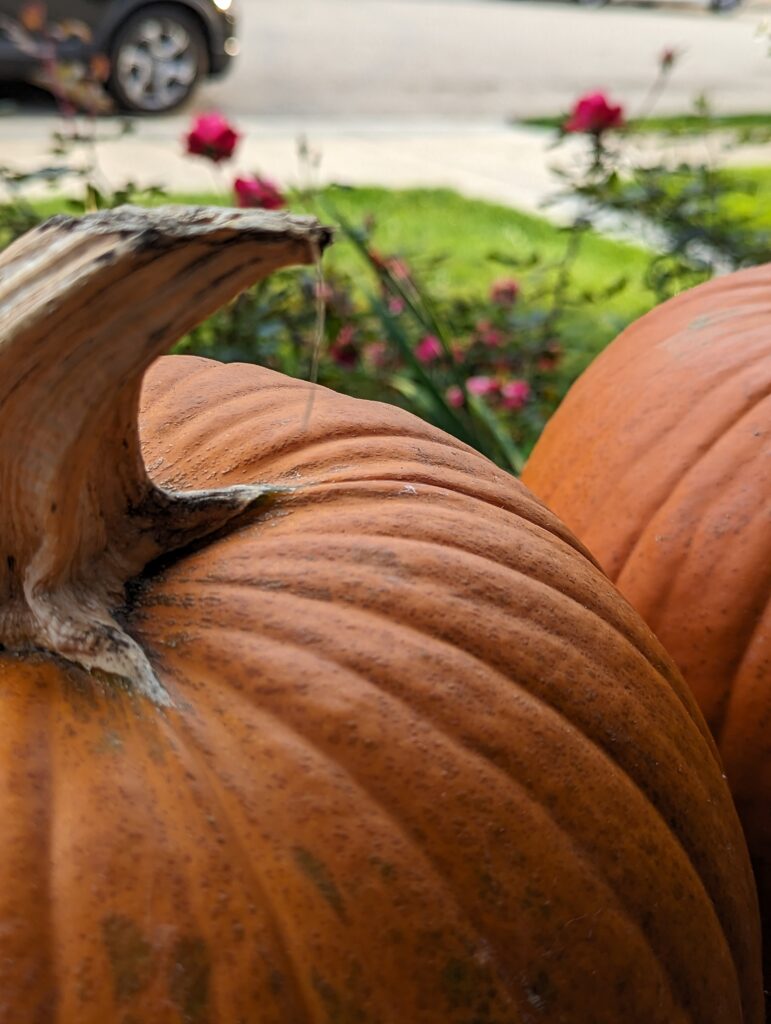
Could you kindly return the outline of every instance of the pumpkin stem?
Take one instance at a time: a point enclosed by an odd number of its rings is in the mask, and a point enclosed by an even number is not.
[[[58,215],[11,245],[0,257],[0,644],[11,651],[43,650],[56,653],[90,670],[122,677],[161,704],[169,701],[142,649],[119,626],[111,613],[123,600],[125,584],[156,557],[209,534],[271,494],[276,488],[247,486],[202,492],[173,493],[151,482],[141,455],[138,427],[139,398],[144,371],[157,356],[169,350],[182,335],[253,282],[286,265],[311,262],[332,237],[315,219],[268,212],[176,207],[147,210],[125,207],[78,219]]]

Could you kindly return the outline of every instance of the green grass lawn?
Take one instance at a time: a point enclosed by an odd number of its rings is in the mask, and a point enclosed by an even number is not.
[[[563,258],[569,239],[568,233],[545,219],[483,201],[467,199],[447,190],[388,191],[381,189],[355,189],[323,194],[316,210],[323,219],[325,209],[337,209],[352,223],[360,222],[369,215],[375,216],[374,242],[382,252],[398,252],[430,275],[432,288],[441,296],[450,292],[473,298],[485,296],[495,278],[511,275],[526,280],[536,280],[548,266]],[[628,316],[653,299],[640,284],[647,260],[643,250],[590,233],[585,236],[573,271],[576,288],[589,290],[622,274],[629,276],[630,286],[609,302],[609,309]],[[354,272],[357,256],[349,245],[332,248],[329,259],[334,266]],[[528,269],[527,264],[535,256],[539,262]]]
[[[771,113],[753,113],[732,115],[708,115],[694,114],[663,116],[655,116],[627,121],[625,130],[631,132],[662,133],[680,135],[701,135],[718,131],[735,131],[741,133],[750,132],[754,133],[771,132]],[[563,115],[528,118],[513,122],[517,124],[559,130],[567,118],[567,113]]]
[[[722,201],[727,211],[741,219],[746,219],[757,227],[771,228],[771,167],[760,167],[758,168],[744,168],[725,171],[724,175],[727,182],[734,185],[733,190],[727,192]]]
[[[294,211],[315,213],[322,219],[332,219],[336,210],[355,225],[372,216],[375,221],[374,243],[383,253],[397,253],[415,262],[418,271],[430,275],[431,285],[439,295],[451,293],[476,298],[485,294],[495,277],[512,274],[526,281],[539,277],[544,266],[560,260],[568,243],[567,233],[544,218],[485,201],[469,199],[445,189],[388,190],[380,188],[323,189],[315,202],[293,195],[290,206]],[[604,303],[604,309],[627,317],[650,305],[653,298],[641,283],[647,260],[645,250],[588,232],[573,270],[576,287],[590,291],[622,275],[629,279],[626,289]],[[736,213],[750,218],[760,226],[771,226],[771,168],[741,168],[723,173],[729,189],[723,201]],[[361,259],[352,247],[344,241],[333,246],[326,258],[331,267],[354,275],[361,271]],[[222,198],[212,194],[172,195],[160,202],[222,205]],[[66,200],[54,198],[34,203],[40,214],[48,215],[67,210]],[[538,264],[528,269],[525,265],[531,257],[538,256]]]
[[[336,210],[355,225],[372,216],[375,220],[374,243],[383,254],[398,254],[413,262],[419,273],[429,275],[431,286],[439,295],[451,293],[481,299],[497,277],[513,275],[527,280],[537,278],[544,265],[560,260],[568,243],[568,233],[545,219],[484,201],[468,199],[446,189],[389,190],[380,188],[324,189],[316,201],[307,201],[297,194],[290,199],[290,210],[313,213],[323,220],[331,220]],[[585,236],[575,268],[575,286],[589,290],[622,274],[629,276],[629,287],[610,301],[607,308],[622,315],[631,315],[652,301],[652,296],[640,284],[647,257],[643,250],[590,233]],[[332,268],[354,275],[362,270],[362,259],[346,240],[339,240],[324,257]],[[162,202],[223,205],[222,197],[204,193],[191,195],[174,195],[152,203],[159,206]],[[37,210],[46,216],[67,210],[66,200],[60,198],[34,202]],[[539,259],[539,266],[528,268],[507,266],[504,260],[525,264],[535,254]]]

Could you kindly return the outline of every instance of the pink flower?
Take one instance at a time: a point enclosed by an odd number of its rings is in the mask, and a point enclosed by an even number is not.
[[[380,369],[388,363],[388,346],[386,342],[382,341],[376,341],[368,344],[363,350],[364,359],[372,366]]]
[[[598,136],[608,129],[620,127],[623,123],[623,110],[621,105],[611,105],[603,92],[584,95],[576,103],[569,118],[563,126],[564,132],[575,132],[593,134]]]
[[[442,356],[443,352],[443,348],[439,339],[432,335],[425,335],[415,347],[415,355],[420,362],[427,363],[431,363]]]
[[[503,334],[493,326],[491,321],[487,319],[482,319],[477,322],[475,326],[476,339],[489,347],[497,347],[503,342]]]
[[[275,183],[268,179],[257,176],[252,176],[245,178],[239,177],[235,179],[234,188],[238,206],[244,208],[260,208],[270,210],[280,209],[286,205],[285,197]]]
[[[400,280],[409,280],[411,275],[410,269],[407,263],[402,259],[398,257],[389,257],[385,262],[386,268],[395,279]]]
[[[404,312],[405,307],[405,303],[403,299],[397,296],[390,296],[387,303],[388,310],[392,315],[397,316]]]
[[[522,379],[514,379],[504,383],[501,387],[501,403],[505,408],[514,410],[522,408],[530,398],[531,394],[531,389],[529,383]]]
[[[512,306],[517,298],[520,290],[520,286],[516,280],[508,278],[496,281],[492,286],[490,296],[491,301],[496,305],[506,307]]]
[[[335,340],[330,347],[330,356],[333,361],[342,367],[351,368],[355,366],[359,359],[359,353],[355,343],[356,327],[351,324],[345,324],[340,330]]]
[[[219,112],[198,116],[194,121],[192,128],[185,138],[187,153],[193,155],[200,155],[206,157],[216,163],[231,157],[240,136],[229,122]]]
[[[490,327],[479,333],[479,339],[481,343],[491,348],[500,347],[504,339],[504,334],[496,328]]]
[[[467,391],[474,395],[482,397],[487,397],[497,393],[499,386],[497,381],[490,377],[486,376],[475,376],[467,379],[466,384]]]
[[[453,385],[446,389],[445,396],[447,401],[450,406],[454,408],[459,408],[463,406],[465,401],[462,389],[458,385]]]

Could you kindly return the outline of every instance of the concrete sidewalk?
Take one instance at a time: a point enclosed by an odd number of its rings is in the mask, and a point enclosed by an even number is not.
[[[96,146],[99,174],[106,187],[117,188],[130,181],[143,186],[158,185],[177,193],[227,191],[237,173],[260,172],[286,186],[309,185],[309,170],[298,160],[298,140],[303,136],[320,161],[311,177],[314,184],[380,185],[395,188],[415,186],[447,186],[471,197],[483,198],[528,211],[542,211],[543,202],[557,191],[560,184],[550,168],[554,166],[568,167],[579,160],[588,140],[576,136],[553,149],[554,133],[493,123],[447,123],[389,124],[282,121],[241,117],[236,122],[242,138],[233,160],[216,168],[205,159],[185,156],[182,138],[190,123],[188,116],[138,121],[133,134],[101,141]],[[46,115],[37,117],[0,117],[0,163],[21,172],[63,162],[50,154],[52,132],[63,128],[60,119]],[[671,159],[708,160],[727,165],[771,165],[771,145],[735,147],[717,137],[676,143],[653,138],[634,144],[636,158],[654,160],[664,152]],[[70,162],[80,164],[89,159],[89,147],[79,146]],[[116,134],[117,122],[101,121],[98,129],[101,135]],[[70,181],[69,191],[77,191],[77,183]],[[38,196],[45,187],[34,187]]]

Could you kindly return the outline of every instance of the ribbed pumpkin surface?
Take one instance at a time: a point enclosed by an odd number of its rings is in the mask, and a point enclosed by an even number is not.
[[[737,819],[700,715],[663,649],[563,528],[521,485],[451,438],[396,410],[316,391],[308,428],[302,429],[309,387],[261,369],[171,357],[156,364],[146,387],[142,424],[147,463],[158,480],[177,489],[266,480],[297,487],[250,524],[161,567],[133,590],[124,622],[146,648],[176,706],[170,710],[109,690],[51,660],[0,659],[0,742],[4,748],[0,798],[0,1020],[5,1024],[179,1024],[557,1024],[760,1024],[758,925],[751,878]]]
[[[694,692],[717,740],[753,854],[771,863],[771,264],[715,280],[664,304],[626,330],[583,375],[548,426],[522,478],[578,535],[672,654]]]

